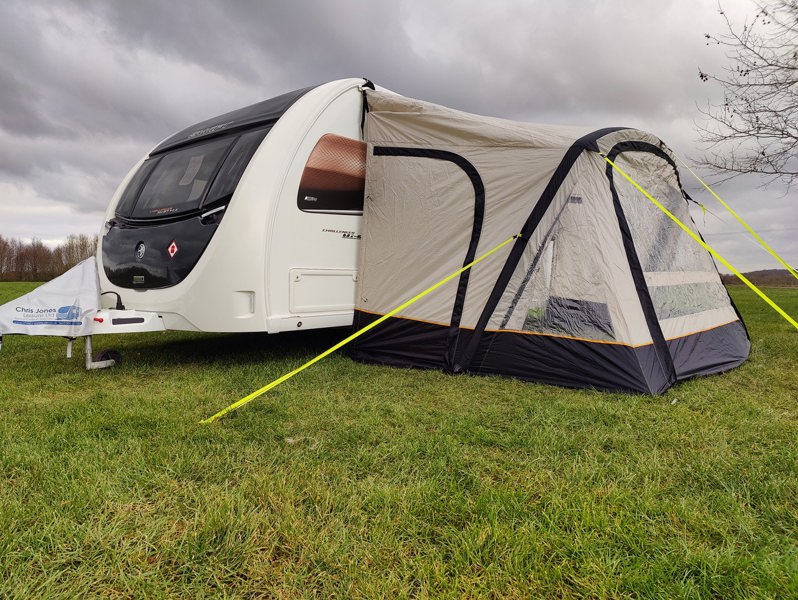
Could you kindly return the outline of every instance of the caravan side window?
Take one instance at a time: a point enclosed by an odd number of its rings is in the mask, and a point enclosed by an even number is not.
[[[297,207],[304,212],[359,215],[363,213],[365,178],[366,144],[358,140],[332,134],[324,134],[317,143],[310,155],[304,169],[300,182],[297,199]]]

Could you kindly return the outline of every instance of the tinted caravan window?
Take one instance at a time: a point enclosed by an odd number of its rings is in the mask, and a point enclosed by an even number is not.
[[[120,201],[117,210],[119,216],[137,219],[147,219],[173,216],[230,198],[249,162],[270,128],[266,127],[237,136],[229,136],[182,148],[147,159],[131,180]]]
[[[232,196],[245,169],[268,131],[268,128],[246,133],[240,136],[215,179],[202,206],[207,206],[220,201],[226,201]]]
[[[154,160],[158,160],[139,194],[131,215],[134,218],[143,219],[168,216],[198,208],[220,164],[233,142],[231,138],[225,138],[174,151]]]
[[[362,141],[332,134],[326,134],[321,137],[312,151],[304,168],[297,195],[297,205],[300,210],[307,212],[342,214],[362,214],[364,199],[366,153],[367,145]]]
[[[143,184],[147,179],[152,170],[157,163],[159,159],[148,159],[140,167],[127,186],[118,204],[116,211],[117,215],[126,217],[129,216],[136,201],[139,192]]]

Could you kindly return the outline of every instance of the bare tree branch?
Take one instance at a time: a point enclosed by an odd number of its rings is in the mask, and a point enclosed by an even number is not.
[[[731,64],[722,74],[710,74],[699,68],[699,79],[719,84],[725,93],[723,102],[698,108],[703,117],[699,127],[700,138],[707,150],[701,163],[715,172],[733,177],[745,173],[757,173],[770,176],[769,182],[781,181],[789,190],[798,180],[798,0],[761,0],[752,19],[737,28],[719,5],[719,11],[725,21],[726,33],[718,35],[704,34],[708,45],[715,44],[724,47]]]

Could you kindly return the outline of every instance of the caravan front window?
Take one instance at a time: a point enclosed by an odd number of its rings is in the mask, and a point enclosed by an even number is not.
[[[130,217],[141,219],[169,216],[198,208],[219,165],[233,141],[228,138],[182,149],[151,160],[158,160],[138,196]]]
[[[148,158],[133,178],[124,193],[117,209],[118,216],[136,219],[148,219],[169,217],[192,211],[221,200],[229,199],[251,158],[268,130],[264,128],[249,132],[239,136],[230,136],[178,149],[168,153]]]
[[[219,171],[202,205],[204,207],[230,198],[235,190],[243,173],[269,129],[259,129],[241,135]]]

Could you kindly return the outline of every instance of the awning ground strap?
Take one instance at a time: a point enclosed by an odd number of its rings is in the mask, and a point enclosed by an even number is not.
[[[237,409],[291,378],[350,342],[411,305],[461,274],[522,235],[519,233],[509,238],[456,271],[418,294],[373,322],[362,328],[348,337],[299,367],[246,396],[206,419],[202,420],[199,424],[209,424],[228,413]]]
[[[798,330],[798,322],[794,319],[781,308],[754,284],[749,280],[688,227],[683,223],[663,205],[645,190],[630,176],[605,155],[600,154],[604,160],[608,163],[648,199],[671,219],[714,257],[730,270],[744,283],[772,307],[777,312],[794,327]]]
[[[777,260],[795,277],[798,279],[798,271],[781,258],[743,219],[711,189],[709,185],[700,177],[680,158],[677,155],[675,158],[704,186],[739,223],[743,225],[748,232]]]

